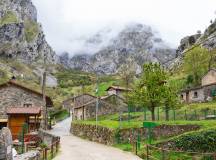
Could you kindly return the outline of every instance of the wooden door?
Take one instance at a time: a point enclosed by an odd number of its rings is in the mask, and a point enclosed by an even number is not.
[[[25,122],[26,124],[26,120],[27,120],[25,116],[19,115],[10,115],[9,118],[8,122],[9,121],[8,125],[9,123],[9,128],[11,131],[13,139],[17,139],[19,134],[22,132],[22,128],[24,124]]]

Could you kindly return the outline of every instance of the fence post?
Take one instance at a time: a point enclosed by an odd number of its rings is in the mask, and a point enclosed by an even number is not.
[[[138,142],[136,140],[135,145],[135,154],[137,155]]]
[[[147,153],[146,158],[148,160],[149,160],[149,147],[147,143],[146,148],[146,155]]]
[[[58,151],[58,146],[59,140],[57,140],[56,144],[55,142],[56,146],[56,154]]]
[[[197,115],[196,109],[195,111],[194,109],[195,120],[198,120]]]
[[[162,156],[162,160],[165,160],[165,151],[162,146],[161,150]]]
[[[45,148],[45,160],[47,160],[47,150],[49,149]]]
[[[187,111],[185,109],[185,120],[187,120]]]
[[[140,146],[141,140],[139,131],[138,130],[137,141],[137,149],[140,150]]]
[[[214,160],[216,160],[216,153],[212,156],[214,156]]]
[[[205,110],[204,113],[204,117],[206,120],[207,114],[207,110]]]
[[[54,155],[53,152],[53,142],[51,145],[51,158],[55,157],[52,155]]]
[[[45,151],[43,147],[42,152],[42,156],[43,154],[42,159],[44,160],[45,158]]]
[[[144,121],[148,120],[147,119],[146,112],[146,108],[144,108]]]
[[[176,118],[175,109],[173,109],[173,119],[175,122]]]

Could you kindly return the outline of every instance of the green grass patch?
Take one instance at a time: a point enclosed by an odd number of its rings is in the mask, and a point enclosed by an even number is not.
[[[39,32],[39,27],[37,23],[38,22],[35,22],[31,20],[26,20],[24,21],[25,31],[25,37],[27,42],[29,42],[33,41],[38,34]]]
[[[0,26],[2,26],[6,24],[17,23],[18,23],[18,21],[17,17],[15,13],[11,11],[7,11],[5,15],[1,18],[0,19]]]
[[[53,120],[54,118],[57,122],[60,121],[61,121],[69,117],[69,113],[68,110],[64,109],[58,111],[56,111],[52,113],[50,113],[50,116]]]

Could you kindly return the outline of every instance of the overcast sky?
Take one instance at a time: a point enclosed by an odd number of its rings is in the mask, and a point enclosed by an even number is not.
[[[46,38],[52,47],[58,52],[68,51],[72,53],[78,52],[84,39],[107,26],[117,30],[124,24],[130,22],[137,22],[152,26],[155,30],[159,32],[161,37],[172,46],[178,46],[180,39],[187,35],[194,34],[199,30],[203,31],[210,24],[210,20],[216,18],[216,0],[32,0],[38,11],[38,21],[42,23]]]

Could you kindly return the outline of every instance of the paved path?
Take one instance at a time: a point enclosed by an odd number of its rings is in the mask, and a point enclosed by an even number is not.
[[[71,118],[69,118],[59,123],[55,126],[51,132],[52,133],[56,135],[61,136],[61,150],[59,154],[53,159],[55,160],[142,160],[136,156],[118,149],[104,145],[96,143],[81,139],[70,134],[69,132],[71,120]]]

